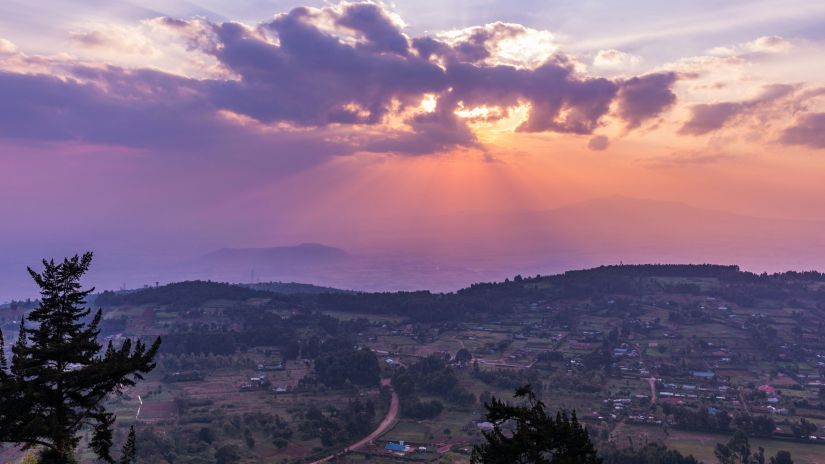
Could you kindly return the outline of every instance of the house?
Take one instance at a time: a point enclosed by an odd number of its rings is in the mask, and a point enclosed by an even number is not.
[[[776,390],[775,388],[771,386],[766,384],[767,385],[762,385],[758,387],[758,391],[768,394],[775,394]]]
[[[392,442],[387,442],[384,447],[385,450],[394,453],[406,453],[410,451],[411,449],[410,445],[406,445],[404,441],[399,441],[398,443]]]

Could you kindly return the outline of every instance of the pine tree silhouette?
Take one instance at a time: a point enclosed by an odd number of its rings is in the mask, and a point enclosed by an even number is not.
[[[41,464],[75,463],[74,452],[79,442],[81,429],[91,427],[90,447],[101,460],[111,463],[112,429],[115,418],[103,405],[105,399],[140,380],[156,366],[153,361],[160,345],[159,337],[148,347],[143,341],[127,339],[118,349],[110,341],[104,353],[97,340],[102,314],[100,310],[91,315],[91,310],[85,307],[87,296],[95,289],[81,290],[80,279],[88,270],[92,260],[92,252],[56,263],[52,260],[43,262],[44,270],[40,273],[27,269],[40,289],[40,305],[21,321],[19,336],[13,348],[10,366],[3,355],[0,365],[0,441],[22,444],[25,449],[39,447]]]

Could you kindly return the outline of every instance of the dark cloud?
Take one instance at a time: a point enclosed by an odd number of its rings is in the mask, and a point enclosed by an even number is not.
[[[812,113],[804,116],[793,126],[786,128],[780,139],[783,143],[791,145],[801,145],[817,149],[825,149],[825,113]]]
[[[312,24],[312,17],[303,9],[296,9],[264,25],[265,30],[277,35],[277,45],[235,23],[225,23],[213,26],[220,45],[214,49],[215,58],[242,78],[237,81],[216,81],[210,83],[211,93],[218,106],[247,115],[265,123],[288,122],[303,126],[325,126],[331,124],[379,124],[397,102],[404,106],[412,104],[418,105],[424,93],[442,91],[446,86],[443,71],[435,64],[418,57],[376,52],[372,47],[366,48],[349,45]]]
[[[795,90],[795,86],[776,84],[765,87],[760,95],[750,100],[738,102],[724,102],[709,104],[702,104],[691,106],[691,119],[684,124],[679,132],[686,135],[701,135],[718,130],[742,115],[752,112],[767,104],[771,103],[790,94]]]
[[[55,140],[79,140],[93,143],[196,151],[202,147],[231,147],[240,137],[268,143],[278,139],[274,126],[280,131],[312,129],[321,134],[341,126],[358,126],[380,134],[368,140],[356,133],[344,139],[338,153],[362,149],[416,154],[447,150],[455,146],[479,147],[467,120],[455,116],[455,110],[483,106],[499,108],[486,119],[505,117],[509,108],[528,103],[530,114],[517,131],[589,134],[602,125],[613,103],[618,102],[618,116],[634,128],[668,108],[676,98],[670,89],[677,77],[671,73],[653,74],[622,81],[580,75],[571,59],[559,52],[534,69],[489,62],[497,41],[526,33],[523,26],[499,23],[471,29],[463,38],[449,43],[429,36],[409,40],[381,7],[372,3],[355,3],[322,9],[297,8],[253,29],[235,22],[211,23],[202,19],[187,21],[160,17],[154,23],[166,26],[185,37],[191,47],[213,56],[234,78],[193,79],[157,71],[68,65],[61,63],[63,78],[8,72],[1,74],[0,135]],[[437,96],[437,112],[426,114],[419,111],[422,98],[429,93]],[[383,127],[390,118],[407,126],[403,129]]]
[[[607,79],[580,78],[574,74],[572,65],[564,56],[557,56],[535,69],[521,69],[510,66],[481,66],[472,64],[456,63],[447,66],[447,76],[452,90],[438,99],[449,106],[457,106],[460,101],[465,107],[490,106],[511,107],[525,101],[531,105],[529,118],[516,129],[522,132],[539,132],[548,131],[587,134],[599,126],[600,119],[606,114],[618,88],[617,84]]]
[[[414,117],[410,124],[412,128],[411,132],[396,133],[366,141],[364,147],[365,151],[413,154],[426,154],[444,151],[457,146],[482,148],[467,124],[450,111],[442,110],[423,114]]]
[[[409,46],[406,36],[401,32],[382,8],[376,4],[366,3],[346,5],[342,15],[336,20],[337,24],[360,32],[366,38],[369,49],[380,52],[392,52],[403,56],[408,54]]]
[[[658,115],[673,105],[676,101],[676,97],[671,89],[677,78],[677,73],[667,72],[634,77],[621,83],[618,99],[618,114],[627,124],[629,128],[639,127],[643,122]]]
[[[344,143],[329,143],[317,134],[302,132],[263,132],[254,127],[228,120],[210,100],[207,87],[200,81],[149,70],[127,70],[113,67],[93,68],[76,66],[72,69],[74,78],[60,78],[44,75],[0,72],[0,138],[46,141],[69,141],[75,143],[129,148],[164,155],[168,159],[197,157],[203,162],[220,159],[227,163],[242,161],[285,172],[303,169],[334,155],[352,153],[352,147]]]

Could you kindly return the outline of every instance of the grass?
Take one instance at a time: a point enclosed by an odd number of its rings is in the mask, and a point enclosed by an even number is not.
[[[388,431],[381,437],[382,440],[393,441],[403,441],[413,443],[425,443],[429,442],[430,428],[429,426],[413,421],[403,419],[399,421]]]

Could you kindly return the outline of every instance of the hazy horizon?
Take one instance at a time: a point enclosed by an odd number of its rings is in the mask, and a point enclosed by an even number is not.
[[[304,240],[249,247],[233,243],[164,256],[149,249],[118,256],[113,249],[95,249],[96,259],[89,280],[99,291],[137,288],[185,280],[209,280],[243,283],[274,281],[307,283],[352,290],[375,291],[417,290],[453,291],[477,282],[500,280],[518,275],[546,275],[603,265],[660,263],[675,264],[732,264],[752,273],[819,270],[820,257],[809,255],[810,246],[825,246],[825,222],[752,217],[715,210],[695,208],[687,204],[612,196],[574,203],[550,210],[455,214],[451,217],[459,226],[441,216],[421,216],[409,221],[393,218],[368,230],[346,231],[312,236]],[[34,296],[35,287],[25,271],[26,266],[38,267],[40,257],[22,257],[4,268],[0,288],[1,301]],[[53,255],[45,257],[58,259],[87,249],[79,244],[77,250],[71,248],[55,249]],[[410,223],[418,227],[411,236]]]

